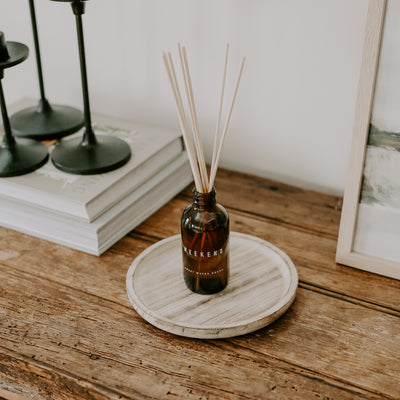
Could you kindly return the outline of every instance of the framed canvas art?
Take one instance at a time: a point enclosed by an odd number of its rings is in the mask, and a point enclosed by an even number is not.
[[[395,278],[400,279],[400,0],[370,0],[369,5],[360,78],[356,106],[354,129],[338,240],[336,262],[361,269]]]

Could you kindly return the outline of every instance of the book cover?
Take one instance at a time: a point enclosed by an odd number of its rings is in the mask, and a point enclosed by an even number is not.
[[[192,180],[191,172],[186,152],[183,153],[135,191],[131,193],[91,223],[81,220],[75,219],[22,202],[4,198],[0,200],[0,225],[34,236],[70,247],[95,255],[99,255],[105,251],[117,241],[156,211],[187,186]]]
[[[114,171],[95,175],[75,175],[66,173],[56,169],[50,161],[34,172],[20,176],[8,178],[0,178],[0,196],[28,202],[40,207],[86,220],[92,221],[150,178],[180,154],[183,149],[180,133],[178,131],[131,122],[105,116],[94,114],[95,130],[97,135],[105,134],[119,137],[125,140],[131,148],[132,156],[126,165]],[[73,136],[82,135],[82,131],[63,139],[64,141]]]

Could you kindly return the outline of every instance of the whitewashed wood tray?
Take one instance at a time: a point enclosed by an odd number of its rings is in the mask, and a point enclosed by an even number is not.
[[[151,246],[139,255],[129,268],[126,279],[128,297],[136,311],[147,321],[157,327],[171,333],[187,337],[208,339],[232,337],[252,332],[266,326],[279,317],[287,310],[294,300],[298,283],[298,276],[295,266],[288,256],[272,244],[256,237],[234,232],[230,232],[230,279],[227,287],[222,291],[213,295],[202,295],[191,292],[184,283],[182,269],[181,239],[179,235],[170,237]]]

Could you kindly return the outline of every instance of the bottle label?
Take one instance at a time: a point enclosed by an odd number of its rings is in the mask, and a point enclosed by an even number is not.
[[[186,256],[186,261],[184,261],[184,267],[185,271],[195,276],[214,277],[225,273],[228,265],[229,249],[228,241],[227,240],[221,248],[213,250],[207,250],[201,251],[197,249],[195,250],[188,247],[182,244],[182,251],[185,258]]]
[[[205,272],[197,271],[193,270],[186,266],[183,268],[190,273],[195,275],[204,276],[208,276],[217,275],[223,272],[224,272],[224,268],[222,268],[218,270],[209,272]]]
[[[203,258],[209,258],[216,257],[223,254],[224,253],[224,249],[223,248],[217,249],[219,250],[207,251],[203,251],[195,250],[188,248],[185,246],[183,246],[183,252],[189,255],[196,257]]]

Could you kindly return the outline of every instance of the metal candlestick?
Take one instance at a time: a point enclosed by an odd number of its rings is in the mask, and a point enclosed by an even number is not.
[[[16,139],[13,134],[8,116],[4,94],[2,84],[2,80],[4,76],[4,69],[14,66],[22,62],[28,57],[29,51],[28,47],[21,43],[15,42],[6,42],[3,32],[0,32],[0,101],[4,132],[3,140],[0,146],[0,177],[7,177],[20,175],[31,172],[43,165],[48,159],[48,152],[46,146],[41,143],[31,139]]]
[[[94,174],[106,172],[116,169],[127,163],[130,158],[131,154],[129,146],[126,142],[118,138],[100,135],[96,136],[92,127],[86,66],[82,18],[85,11],[85,0],[52,0],[56,1],[70,2],[75,16],[76,22],[79,51],[83,96],[85,125],[85,131],[82,140],[78,138],[67,140],[63,140],[57,143],[51,155],[52,161],[56,167],[63,171],[75,174]]]
[[[11,116],[10,120],[17,136],[33,138],[39,140],[57,139],[73,133],[79,130],[84,124],[83,112],[72,107],[61,105],[53,105],[52,107],[46,98],[45,94],[42,69],[39,42],[34,4],[34,0],[29,0],[30,11],[36,57],[40,94],[39,105],[26,108],[18,112]]]

